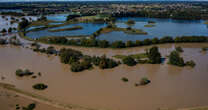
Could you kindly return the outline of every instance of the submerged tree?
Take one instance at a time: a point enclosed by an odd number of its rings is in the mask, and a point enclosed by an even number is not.
[[[153,47],[146,51],[148,52],[146,52],[148,59],[149,57],[149,62],[153,64],[160,64],[161,62],[161,55],[158,49],[159,48],[155,46]]]
[[[133,66],[136,65],[136,62],[132,57],[128,56],[126,57],[123,59],[122,58],[123,63],[129,66]]]
[[[173,65],[180,66],[185,66],[185,65],[184,61],[182,57],[180,57],[179,53],[176,51],[172,51],[169,57],[169,63]]]

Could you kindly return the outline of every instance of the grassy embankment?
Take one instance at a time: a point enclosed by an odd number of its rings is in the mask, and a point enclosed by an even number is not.
[[[0,87],[1,87],[7,90],[14,92],[23,96],[29,97],[35,99],[40,100],[38,101],[45,102],[47,104],[57,107],[65,109],[71,109],[75,110],[73,109],[82,110],[98,110],[100,109],[96,109],[80,106],[81,105],[67,104],[63,104],[56,101],[50,99],[43,96],[38,95],[30,93],[31,92],[27,92],[17,88],[15,88],[15,86],[10,84],[0,83]]]

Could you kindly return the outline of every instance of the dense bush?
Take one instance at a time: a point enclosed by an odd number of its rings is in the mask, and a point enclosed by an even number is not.
[[[62,63],[68,64],[72,64],[72,63],[77,61],[83,56],[81,52],[79,51],[78,51],[71,49],[62,48],[59,53],[59,56]]]
[[[129,56],[126,57],[122,59],[123,63],[129,66],[133,66],[136,65],[136,61],[134,60],[135,59]]]
[[[180,57],[179,53],[176,51],[172,51],[169,57],[169,64],[175,65],[178,66],[185,66],[185,65],[184,61],[182,57]]]
[[[33,88],[39,90],[46,90],[44,89],[48,88],[48,86],[42,83],[38,83],[38,84],[33,85]]]
[[[16,69],[16,75],[20,77],[27,76],[34,74],[34,73],[27,69],[23,70],[22,69],[18,69],[17,71]]]
[[[148,57],[150,63],[155,64],[160,64],[161,62],[161,55],[158,49],[159,48],[155,46],[153,47],[148,50],[147,51],[146,53]]]

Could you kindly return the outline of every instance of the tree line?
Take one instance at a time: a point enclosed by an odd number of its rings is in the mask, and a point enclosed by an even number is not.
[[[75,46],[94,47],[107,48],[125,48],[132,47],[143,46],[155,44],[173,43],[195,43],[204,42],[208,42],[208,37],[204,36],[181,36],[183,37],[178,37],[174,38],[170,37],[164,37],[159,39],[157,38],[150,39],[146,39],[142,41],[141,40],[131,41],[127,41],[125,42],[121,41],[117,41],[110,43],[109,41],[105,40],[98,40],[94,38],[90,38],[74,39],[70,39],[70,40],[65,37],[54,37],[40,38],[36,40],[39,41],[51,44],[72,45]]]

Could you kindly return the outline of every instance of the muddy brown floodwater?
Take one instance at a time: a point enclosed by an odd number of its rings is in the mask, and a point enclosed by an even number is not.
[[[58,57],[53,56],[49,57],[45,55],[33,52],[29,49],[18,47],[5,46],[0,48],[0,76],[3,76],[7,79],[1,80],[1,82],[13,84],[18,88],[33,93],[38,94],[65,104],[75,104],[93,108],[102,108],[110,110],[156,110],[160,107],[177,108],[200,106],[208,105],[208,95],[207,97],[208,89],[208,52],[204,53],[200,52],[202,46],[208,46],[207,42],[206,44],[176,44],[184,47],[184,53],[181,54],[186,61],[191,59],[195,61],[197,65],[193,68],[187,67],[183,68],[169,65],[165,63],[160,65],[156,64],[155,65],[149,64],[139,64],[133,67],[129,67],[124,64],[112,69],[102,70],[96,67],[93,69],[78,73],[74,73],[70,71],[70,67],[67,65],[61,64]],[[142,47],[118,50],[108,49],[84,48],[72,47],[80,50],[84,53],[91,55],[100,55],[105,53],[108,56],[112,56],[118,54],[130,54],[143,52],[146,47]],[[19,78],[15,76],[15,71],[19,68],[26,68],[36,73],[41,71],[42,76],[35,79],[28,77]],[[162,45],[159,45],[162,56],[168,55],[174,48],[175,44],[166,44]],[[134,84],[140,81],[141,77],[147,77],[152,81],[149,85],[141,87],[135,87]],[[43,91],[39,91],[33,90],[32,85],[41,82],[46,84],[50,87]],[[129,82],[124,83],[121,79],[123,77],[128,77]]]

